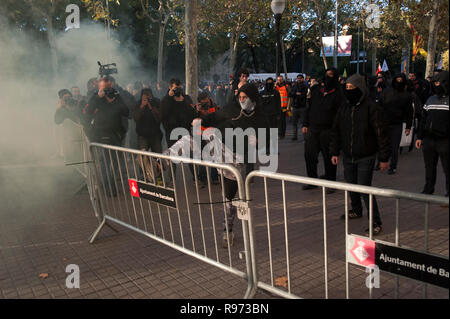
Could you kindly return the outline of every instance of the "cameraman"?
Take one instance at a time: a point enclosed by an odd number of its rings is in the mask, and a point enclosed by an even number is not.
[[[67,89],[63,89],[58,92],[59,100],[57,109],[54,115],[54,120],[56,125],[62,124],[65,119],[69,119],[76,123],[80,123],[80,119],[82,114],[81,110],[78,106],[78,102],[72,97],[72,93]]]
[[[184,128],[190,132],[192,120],[194,119],[195,113],[194,105],[190,96],[184,94],[179,79],[172,79],[170,82],[169,91],[163,99],[161,103],[161,121],[165,131],[166,141],[169,149],[177,140],[170,140],[170,135],[173,129],[180,128]]]
[[[118,146],[120,146],[127,130],[123,126],[123,119],[129,117],[129,110],[123,101],[120,95],[116,90],[112,88],[112,83],[107,75],[99,80],[98,87],[98,91],[90,98],[85,110],[86,115],[92,117],[91,126],[91,141],[94,142]],[[100,152],[101,162],[101,169],[104,186],[108,196],[117,196],[117,191],[115,187],[114,176],[113,171],[118,164],[114,156]]]
[[[119,146],[125,135],[126,131],[122,121],[123,117],[127,118],[129,115],[129,110],[123,101],[120,95],[116,90],[112,88],[112,83],[107,75],[98,82],[98,91],[89,100],[85,110],[86,115],[92,117],[91,125],[92,127],[92,141],[95,142]]]

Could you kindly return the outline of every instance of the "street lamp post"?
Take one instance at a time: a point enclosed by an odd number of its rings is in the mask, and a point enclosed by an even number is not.
[[[271,4],[271,8],[275,16],[275,22],[276,22],[275,26],[277,39],[276,46],[276,75],[279,76],[280,72],[279,73],[280,67],[279,62],[280,52],[281,42],[280,27],[282,14],[285,8],[285,0],[272,0]]]

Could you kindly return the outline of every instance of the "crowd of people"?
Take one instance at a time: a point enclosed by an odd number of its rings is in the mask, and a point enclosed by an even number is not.
[[[119,86],[113,77],[92,78],[87,82],[87,96],[82,96],[79,87],[59,91],[59,103],[55,115],[55,121],[58,125],[68,118],[82,125],[90,141],[160,153],[164,151],[163,142],[164,137],[168,149],[177,141],[169,138],[173,129],[182,127],[192,134],[192,127],[198,121],[203,129],[213,127],[223,130],[227,128],[255,128],[277,128],[279,140],[286,138],[287,120],[292,122],[292,139],[304,141],[304,156],[307,176],[335,181],[340,154],[346,182],[363,185],[371,185],[374,170],[387,170],[389,175],[397,174],[401,138],[410,137],[412,142],[404,149],[422,148],[425,166],[425,183],[422,193],[433,195],[436,181],[436,168],[440,158],[445,173],[447,197],[449,186],[448,172],[449,138],[448,105],[449,75],[448,71],[436,71],[433,77],[426,80],[420,75],[412,72],[407,75],[400,73],[392,76],[388,73],[381,72],[374,76],[355,74],[347,79],[341,77],[336,69],[330,68],[320,77],[299,74],[295,82],[287,82],[282,76],[267,78],[265,82],[249,82],[249,72],[245,69],[238,70],[237,77],[224,84],[205,84],[195,103],[184,91],[179,79],[171,79],[167,87],[158,83],[153,89],[148,82],[142,81],[127,85],[125,90]],[[232,230],[236,209],[231,203],[237,191],[237,181],[225,178],[225,195],[230,202],[227,206],[227,219],[224,223],[224,246],[227,236],[233,239]],[[347,214],[349,219],[360,218],[363,212],[361,196],[368,210],[369,196],[351,192],[351,209]],[[373,198],[374,224],[372,230],[375,235],[380,232],[382,223],[376,200]],[[247,173],[255,168],[248,160],[248,150],[244,149],[242,156],[245,160]],[[318,175],[318,159],[321,152],[325,171],[323,175]],[[266,139],[266,153],[275,152],[282,156],[276,149],[270,149],[269,139]],[[247,139],[248,144],[257,144],[258,135]],[[303,189],[307,191],[317,186],[304,185]],[[234,148],[232,152],[242,152]]]

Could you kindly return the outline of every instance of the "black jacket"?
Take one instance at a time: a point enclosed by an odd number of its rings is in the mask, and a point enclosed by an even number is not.
[[[348,79],[348,82],[352,83],[363,91],[363,95],[360,100],[356,105],[351,105],[345,98],[345,102],[339,110],[334,120],[331,138],[330,152],[334,156],[339,156],[340,150],[348,157],[354,161],[372,156],[379,152],[379,162],[388,162],[391,153],[390,136],[388,132],[387,125],[382,114],[383,110],[372,100],[368,96],[368,92],[362,83],[362,77],[357,77],[353,76]]]
[[[306,98],[308,91],[308,90],[307,86],[303,83],[296,83],[289,94],[289,97],[293,98],[293,107],[296,108],[302,108],[306,107]],[[300,92],[300,95],[296,94]]]
[[[449,139],[449,96],[445,95],[440,97],[434,95],[429,98],[424,106],[422,111],[422,115],[421,119],[417,133],[417,139],[423,139],[424,137],[445,138]]]
[[[303,122],[303,126],[315,129],[329,129],[333,126],[333,122],[338,110],[344,99],[340,86],[329,91],[325,91],[325,88],[320,85],[315,85],[310,89],[311,93],[311,96],[309,100],[309,105],[305,111],[305,116]]]
[[[163,125],[166,132],[166,136],[169,137],[172,130],[176,128],[181,127],[191,131],[191,124],[195,116],[196,112],[192,104],[192,100],[189,96],[185,96],[185,99],[181,102],[176,102],[172,96],[166,95],[161,102],[161,121]]]
[[[141,108],[141,100],[136,104],[134,110],[134,119],[136,123],[136,133],[140,136],[153,139],[157,139],[161,140],[162,136],[162,132],[160,128],[161,121],[160,106],[160,99],[153,97],[149,102],[152,108],[151,111],[148,106]]]
[[[406,123],[406,128],[410,129],[412,125],[413,115],[412,97],[411,93],[407,92],[406,90],[400,91],[392,87],[387,89],[383,91],[380,103],[384,110],[385,115],[389,125],[396,125]],[[405,85],[406,83],[406,78],[404,74],[396,76],[393,80],[393,84],[395,84],[395,79],[401,76],[404,80]]]
[[[105,97],[99,98],[97,94],[93,94],[89,101],[85,109],[86,115],[92,117],[91,123],[92,133],[92,140],[95,142],[118,144],[125,137],[126,129],[123,124],[123,117],[127,118],[129,115],[129,110],[123,101],[118,93],[110,104]]]
[[[281,102],[281,98],[279,93],[277,90],[273,89],[271,91],[267,91],[265,88],[264,90],[260,95],[261,106],[263,111],[266,116],[282,116]]]
[[[264,128],[266,131],[266,138],[268,138],[269,126],[267,119],[260,105],[258,103],[254,111],[247,114],[240,107],[239,103],[232,101],[231,103],[215,112],[202,117],[202,125],[206,127],[214,127],[220,129],[222,136],[222,140],[225,144],[225,129],[229,128],[233,129],[240,128],[244,131],[248,128],[253,128],[257,134],[256,136],[258,139],[258,128]],[[244,153],[239,153],[239,149],[237,147],[236,138],[234,138],[232,151],[239,154],[244,157],[244,161],[248,164],[248,137],[246,136],[244,140],[245,144]]]

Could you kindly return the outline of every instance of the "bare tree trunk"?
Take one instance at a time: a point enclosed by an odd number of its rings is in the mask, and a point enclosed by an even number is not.
[[[162,79],[163,69],[163,54],[164,46],[165,30],[166,24],[168,20],[168,16],[166,16],[163,20],[161,16],[161,21],[159,27],[159,31],[158,50],[157,71],[157,82],[161,83]]]
[[[376,41],[373,41],[372,44],[372,75],[376,75],[377,68],[376,61],[377,50]]]
[[[257,73],[261,72],[259,70],[259,65],[256,54],[254,46],[250,46],[250,50],[252,55],[253,65],[256,73]]]
[[[439,26],[438,16],[439,18],[439,0],[434,0],[433,7],[433,11],[429,26],[428,50],[427,54],[426,67],[426,78],[433,75],[435,60],[436,50],[437,39],[437,35]]]
[[[232,32],[230,39],[230,74],[234,74],[234,70],[236,65],[237,55],[237,49],[239,38],[239,32],[237,31],[233,33]]]
[[[323,34],[321,25],[320,20],[321,14],[320,7],[318,1],[319,0],[314,0],[317,12],[316,21],[319,31],[319,36],[320,46],[323,58],[324,65],[325,69],[328,69],[327,59],[326,58],[324,49],[323,44],[322,38]]]
[[[51,61],[52,65],[53,79],[55,79],[57,75],[58,71],[58,62],[57,51],[55,35],[54,34],[53,23],[52,18],[53,20],[53,8],[50,13],[46,15],[47,23],[47,35],[49,43],[50,49]]]
[[[185,34],[186,40],[185,55],[186,59],[185,64],[186,89],[186,93],[195,101],[197,100],[198,90],[198,55],[197,32],[197,19],[198,11],[197,13],[198,4],[197,0],[185,0]]]

